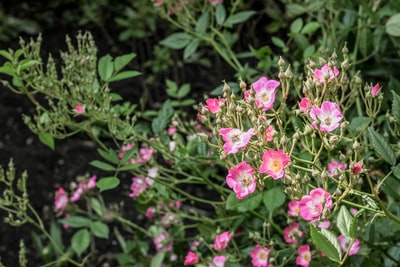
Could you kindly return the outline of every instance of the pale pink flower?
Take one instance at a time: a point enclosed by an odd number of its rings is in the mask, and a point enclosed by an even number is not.
[[[284,169],[291,160],[289,156],[286,154],[284,154],[282,149],[281,149],[277,151],[273,150],[269,150],[264,153],[262,159],[262,163],[260,167],[260,171],[261,173],[265,173],[269,175],[275,180],[283,177],[284,175]]]
[[[280,85],[280,82],[275,80],[269,80],[265,77],[261,77],[261,78],[252,84],[252,89],[254,89],[255,93],[254,99],[257,107],[262,107],[262,110],[268,110],[272,108],[275,100],[275,96],[277,87]],[[245,98],[248,99],[250,95],[251,90],[249,90],[245,92]]]
[[[143,147],[139,149],[139,154],[140,156],[137,162],[142,163],[144,163],[150,160],[154,152],[154,149],[150,147]]]
[[[257,244],[255,249],[251,250],[250,255],[251,253],[252,262],[253,266],[260,267],[267,267],[270,265],[268,264],[270,251],[269,249],[258,244]]]
[[[226,178],[226,181],[229,187],[235,192],[238,199],[242,199],[248,195],[254,192],[256,188],[256,181],[254,177],[254,170],[247,162],[243,161],[238,164],[230,169],[229,168],[228,174]]]
[[[171,226],[172,225],[177,225],[179,221],[179,219],[177,215],[172,213],[167,213],[163,215],[161,219],[161,225],[165,228],[167,228]]]
[[[293,200],[289,202],[288,205],[289,210],[288,211],[288,215],[292,216],[293,217],[298,217],[300,214],[300,201],[296,200]]]
[[[334,130],[340,126],[340,121],[342,120],[343,116],[341,113],[339,105],[336,103],[328,101],[324,101],[321,106],[322,107],[313,106],[310,111],[310,116],[313,120],[312,125],[315,129],[319,129],[325,132],[330,132]]]
[[[310,99],[306,97],[303,97],[299,103],[299,107],[301,111],[305,113],[310,109],[311,103]]]
[[[226,258],[225,256],[215,256],[213,259],[213,264],[208,267],[223,267],[225,266]]]
[[[223,139],[225,143],[223,147],[225,153],[228,154],[236,154],[241,148],[245,148],[250,139],[254,134],[254,132],[253,128],[251,128],[246,132],[242,132],[241,130],[234,128],[221,128],[219,132]]]
[[[59,188],[55,193],[54,200],[54,204],[56,209],[58,213],[58,215],[61,215],[68,204],[69,200],[67,194],[63,188]]]
[[[133,144],[126,144],[128,145],[123,145],[121,148],[121,152],[119,152],[118,156],[119,158],[123,158],[124,154],[124,152],[125,152],[133,148]]]
[[[85,107],[81,104],[77,104],[75,107],[75,113],[78,115],[80,115],[84,113],[85,111]]]
[[[331,81],[336,77],[339,75],[339,71],[335,66],[333,69],[327,64],[326,64],[319,70],[320,69],[315,69],[314,72],[314,79],[318,81],[320,83],[324,83],[326,79],[329,81]]]
[[[145,191],[148,187],[148,185],[145,177],[137,176],[139,177],[136,177],[132,178],[131,190],[132,192],[128,195],[131,197],[136,197],[138,196]]]
[[[198,255],[195,252],[189,251],[185,258],[184,264],[185,266],[189,265],[193,265],[197,263],[198,263],[199,259]]]
[[[301,217],[305,220],[312,221],[318,219],[323,213],[326,209],[330,209],[332,206],[332,201],[331,196],[328,192],[321,188],[317,188],[312,190],[311,190],[309,195],[305,195],[301,198],[300,203],[300,213]]]
[[[296,264],[303,267],[307,267],[310,265],[311,259],[311,254],[310,247],[307,245],[303,245],[299,247],[297,251],[298,251],[298,255],[296,259]]]
[[[165,232],[162,232],[152,240],[155,246],[157,252],[163,252],[163,251],[167,252],[172,250],[172,241],[169,235]]]
[[[228,231],[226,231],[220,234],[217,234],[215,237],[215,242],[214,240],[213,248],[218,251],[223,250],[226,248],[231,239],[231,233]]]
[[[333,177],[337,177],[342,171],[346,170],[347,166],[347,164],[336,161],[331,161],[333,162],[328,163],[327,171],[329,175]]]
[[[340,246],[344,252],[348,253],[349,256],[357,254],[360,248],[358,238],[357,240],[356,238],[350,248],[350,245],[352,240],[342,235],[340,235],[339,234],[338,239]]]
[[[192,250],[196,250],[197,248],[200,244],[201,243],[197,240],[195,240],[191,243],[190,244],[190,249]]]
[[[371,92],[372,96],[375,97],[379,94],[381,88],[379,83],[378,83],[372,87]]]
[[[158,6],[162,5],[164,2],[164,0],[154,0],[154,4]]]
[[[273,137],[275,133],[275,131],[272,125],[270,125],[266,128],[265,132],[266,140],[267,142],[271,142],[273,139]]]
[[[209,3],[212,5],[222,4],[223,2],[223,0],[209,0]]]
[[[70,197],[71,202],[75,202],[79,200],[81,196],[84,192],[85,191],[84,188],[81,183],[80,183],[78,188],[73,192],[71,198]]]
[[[96,181],[97,177],[95,175],[91,177],[88,179],[87,185],[87,189],[92,189],[96,187]]]
[[[155,207],[151,206],[149,207],[148,207],[145,213],[146,218],[151,219],[153,219],[156,213],[156,211]]]
[[[170,127],[167,129],[167,133],[170,135],[172,135],[176,133],[177,131],[176,127]]]
[[[206,103],[205,107],[207,108],[209,112],[214,113],[218,113],[216,112],[220,111],[220,107],[222,103],[225,103],[225,99],[223,98],[220,100],[216,98],[210,98],[205,101]]]
[[[357,214],[356,213],[359,211],[355,208],[351,208],[350,211],[350,212],[353,216]]]
[[[298,239],[302,237],[303,236],[303,232],[300,228],[300,225],[296,222],[292,222],[289,226],[284,229],[284,238],[285,242],[289,244],[293,244],[297,245],[298,241]]]
[[[330,226],[330,222],[329,220],[321,221],[317,219],[318,220],[312,221],[310,222],[316,226],[316,227],[324,229],[328,229]]]
[[[361,160],[360,162],[358,162],[354,163],[352,173],[356,175],[361,173],[362,172],[363,164]]]

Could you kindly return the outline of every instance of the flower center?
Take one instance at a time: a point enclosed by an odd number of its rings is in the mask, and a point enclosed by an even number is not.
[[[324,120],[325,124],[325,125],[329,126],[331,123],[331,119],[332,118],[328,117]]]
[[[280,160],[274,159],[276,160],[272,160],[271,164],[270,162],[270,167],[272,171],[276,172],[280,171],[282,166],[282,162]]]
[[[240,135],[239,134],[236,134],[232,135],[231,139],[233,143],[235,143],[240,141]]]
[[[268,93],[267,92],[263,92],[262,94],[261,92],[260,98],[263,103],[264,101],[264,103],[269,101],[270,99],[270,97]]]
[[[247,187],[251,185],[252,184],[252,180],[250,176],[246,174],[244,174],[241,179],[241,182],[242,186]]]
[[[307,252],[302,255],[302,256],[305,261],[309,262],[311,260],[311,256],[309,252]]]
[[[265,261],[268,257],[267,253],[263,252],[265,251],[260,251],[258,256],[260,260]]]

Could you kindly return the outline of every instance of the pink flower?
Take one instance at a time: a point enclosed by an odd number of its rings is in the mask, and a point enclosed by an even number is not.
[[[177,131],[176,127],[170,127],[167,129],[167,133],[170,135],[172,135],[176,133]]]
[[[340,172],[345,170],[347,168],[347,164],[336,161],[333,161],[329,163],[328,164],[327,170],[329,175],[333,177],[337,177],[340,173]]]
[[[305,97],[303,97],[299,103],[299,107],[302,112],[306,113],[309,109],[311,105],[311,102],[309,98]]]
[[[262,110],[268,110],[272,108],[275,100],[276,89],[280,84],[280,82],[275,80],[269,80],[265,77],[262,77],[251,85],[255,92],[255,103],[257,107],[262,106]],[[245,98],[248,99],[250,95],[251,90],[249,90],[245,92]]]
[[[250,139],[254,134],[254,132],[253,128],[250,129],[246,132],[242,132],[241,130],[234,128],[221,128],[220,130],[220,134],[225,143],[223,147],[225,153],[228,154],[236,154],[241,148],[245,148]]]
[[[300,203],[300,213],[301,217],[305,220],[312,221],[318,219],[323,214],[324,210],[332,208],[332,201],[331,196],[328,192],[321,188],[317,188],[310,191],[310,195],[305,195],[301,198]]]
[[[256,181],[254,177],[254,170],[247,162],[243,161],[238,164],[230,169],[229,168],[228,174],[226,178],[226,181],[229,187],[235,192],[238,199],[242,199],[248,195],[254,192],[256,187]]]
[[[137,161],[137,162],[142,163],[144,163],[150,160],[154,152],[154,149],[150,147],[144,147],[139,149],[139,153],[140,157]]]
[[[193,265],[197,263],[198,263],[199,259],[198,255],[195,252],[189,251],[185,258],[184,264],[185,266],[189,265]]]
[[[257,244],[255,249],[251,250],[252,264],[257,267],[266,267],[270,266],[268,264],[270,251],[269,249],[258,244]]]
[[[225,231],[225,232],[216,235],[214,243],[213,248],[218,251],[223,250],[227,247],[228,244],[231,239],[231,234],[229,231]]]
[[[68,204],[69,200],[67,195],[64,189],[63,188],[59,188],[55,193],[54,200],[54,204],[57,211],[58,211],[58,215],[61,215]]]
[[[273,137],[275,133],[274,129],[272,125],[270,125],[266,128],[265,132],[266,140],[267,142],[271,142],[273,139]]]
[[[297,245],[298,241],[298,239],[302,237],[303,235],[303,231],[300,230],[300,227],[298,223],[294,222],[292,222],[288,228],[287,226],[284,230],[284,238],[285,242],[289,244],[293,244]]]
[[[177,225],[179,221],[179,219],[176,214],[171,213],[167,213],[163,215],[161,219],[161,225],[165,228],[167,228],[171,226],[172,225]]]
[[[81,104],[77,104],[75,107],[75,113],[78,115],[80,115],[84,113],[85,111],[85,107]]]
[[[172,241],[169,236],[168,233],[164,232],[161,232],[158,236],[153,239],[153,242],[155,246],[157,252],[161,252],[163,251],[167,252],[172,250]]]
[[[359,245],[359,240],[357,239],[356,238],[350,248],[350,245],[352,240],[342,235],[340,235],[339,234],[338,239],[340,246],[344,252],[348,253],[349,256],[357,254],[360,248]]]
[[[205,107],[210,111],[208,112],[214,113],[218,113],[216,112],[220,111],[220,105],[225,102],[225,99],[223,98],[220,100],[216,98],[210,98],[205,101],[206,102],[206,106]]]
[[[208,267],[224,267],[225,265],[226,257],[224,256],[215,256],[213,259],[213,264]]]
[[[138,196],[145,191],[148,187],[148,185],[146,181],[146,178],[139,176],[140,177],[136,177],[132,178],[131,190],[132,192],[128,195],[131,197],[136,197]]]
[[[125,152],[133,148],[133,144],[126,144],[128,145],[123,145],[121,148],[121,152],[119,152],[118,156],[119,158],[123,158],[124,154],[124,152]]]
[[[145,213],[146,218],[150,219],[154,218],[154,217],[156,213],[156,211],[155,207],[151,206],[149,207],[148,207]]]
[[[339,75],[339,71],[335,66],[332,71],[328,64],[326,64],[319,70],[320,69],[315,69],[314,72],[314,79],[321,83],[324,83],[326,78],[329,81],[331,81],[336,77]]]
[[[293,217],[298,217],[300,214],[300,201],[296,200],[293,200],[289,202],[288,205],[289,210],[288,211],[288,215],[292,216]]]
[[[318,228],[327,229],[330,227],[330,222],[329,220],[321,221],[317,220],[315,221],[311,221],[311,223],[312,223],[318,227]]]
[[[297,251],[298,251],[298,255],[296,259],[296,264],[300,266],[307,267],[309,266],[311,259],[311,254],[310,247],[307,245],[303,245],[299,247]]]
[[[223,2],[223,0],[209,0],[209,3],[212,5],[222,4]]]
[[[373,97],[376,97],[380,91],[381,88],[379,83],[376,84],[376,86],[375,84],[371,90],[371,93]]]
[[[324,101],[320,108],[316,106],[313,106],[310,111],[310,117],[314,120],[311,125],[316,129],[318,129],[318,125],[320,130],[326,132],[330,132],[334,130],[340,126],[340,121],[342,120],[343,116],[340,111],[340,107],[337,103],[326,101]]]
[[[361,161],[359,162],[354,163],[352,173],[356,175],[361,173],[362,171],[363,165]]]
[[[261,173],[265,173],[271,176],[275,180],[283,177],[284,175],[284,169],[291,160],[289,156],[286,154],[284,154],[282,149],[281,149],[277,151],[273,150],[269,150],[264,153],[262,159],[262,163],[260,167],[260,171]]]
[[[92,189],[96,187],[96,181],[97,177],[95,175],[91,177],[88,179],[87,185],[87,189]]]

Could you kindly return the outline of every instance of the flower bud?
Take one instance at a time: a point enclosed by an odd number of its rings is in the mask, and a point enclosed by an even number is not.
[[[279,67],[283,67],[285,64],[285,62],[283,58],[282,57],[281,55],[278,61],[278,65]]]

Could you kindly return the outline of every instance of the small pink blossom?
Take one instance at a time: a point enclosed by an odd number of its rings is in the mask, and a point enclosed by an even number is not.
[[[168,135],[172,135],[176,133],[177,131],[176,127],[169,127],[167,130]]]
[[[315,129],[319,129],[325,132],[330,132],[334,130],[340,126],[340,121],[342,120],[343,116],[341,113],[339,105],[336,103],[328,101],[324,101],[321,106],[322,107],[313,106],[310,111],[310,116],[313,120],[312,125]]]
[[[63,188],[59,188],[55,193],[54,200],[54,204],[56,209],[58,213],[58,215],[61,215],[68,204],[69,200],[67,194]]]
[[[172,213],[167,213],[163,215],[161,219],[161,224],[164,228],[168,228],[172,225],[177,225],[179,221],[179,219],[177,215]]]
[[[327,64],[326,64],[319,70],[320,69],[315,69],[314,72],[314,79],[318,81],[320,83],[324,83],[326,79],[329,81],[331,81],[336,77],[339,75],[339,71],[335,66],[333,69]]]
[[[242,199],[255,191],[256,187],[256,181],[254,177],[254,170],[249,164],[243,161],[238,164],[230,169],[229,168],[228,174],[226,178],[226,181],[229,187],[235,192],[238,199]]]
[[[222,4],[223,2],[223,0],[209,0],[209,3],[212,5]]]
[[[79,200],[81,196],[84,192],[85,191],[84,188],[81,183],[80,183],[77,189],[73,192],[71,197],[70,200],[71,202],[75,202]]]
[[[275,96],[277,87],[280,85],[280,82],[275,80],[269,80],[265,77],[261,77],[261,78],[252,84],[252,89],[254,89],[255,93],[254,99],[255,101],[255,105],[258,107],[262,107],[262,110],[268,110],[272,108],[275,100]],[[247,90],[244,95],[246,99],[249,99],[251,92],[251,90]]]
[[[270,125],[266,128],[265,132],[266,140],[267,142],[271,142],[273,139],[275,132],[275,131],[272,125]]]
[[[360,162],[358,162],[354,163],[352,173],[356,175],[361,173],[362,172],[363,164],[361,160]]]
[[[293,244],[297,245],[298,241],[298,239],[302,237],[303,236],[303,232],[300,228],[300,225],[296,222],[292,222],[289,226],[284,229],[284,238],[285,242],[289,244]]]
[[[167,252],[172,250],[172,241],[167,232],[161,232],[158,236],[153,239],[153,242],[155,246],[157,252],[163,252],[163,251]]]
[[[198,240],[194,240],[190,245],[190,249],[192,250],[196,250],[197,248],[200,244],[200,242]]]
[[[139,153],[140,157],[137,161],[137,162],[142,163],[144,163],[150,160],[154,152],[154,149],[150,147],[143,147],[139,149]]]
[[[214,243],[213,248],[218,251],[223,250],[226,248],[231,239],[231,234],[229,231],[225,231],[225,232],[216,235]]]
[[[305,220],[312,221],[318,219],[323,213],[326,209],[330,209],[332,206],[332,201],[331,196],[328,192],[321,188],[317,188],[312,190],[311,190],[309,195],[305,195],[301,198],[300,203],[300,213],[301,217]]]
[[[270,265],[268,264],[270,251],[269,249],[258,244],[257,244],[255,249],[251,250],[250,255],[251,253],[252,262],[253,266],[260,267],[267,267]]]
[[[299,103],[299,107],[301,111],[305,113],[309,110],[311,106],[311,102],[309,98],[305,97],[303,97]]]
[[[226,258],[225,256],[215,256],[213,259],[213,264],[208,267],[223,267],[225,266]]]
[[[296,264],[303,267],[307,267],[310,265],[311,259],[311,254],[310,247],[307,245],[303,245],[299,247],[297,251],[298,251],[298,255],[296,259]]]
[[[123,145],[121,148],[121,152],[119,152],[118,156],[119,158],[123,158],[124,154],[124,152],[125,152],[133,148],[133,144],[126,144],[128,145]]]
[[[77,115],[81,115],[81,114],[85,113],[85,107],[81,104],[77,104],[75,107],[75,112]]]
[[[245,148],[250,139],[254,134],[254,132],[253,128],[251,128],[246,132],[242,132],[241,130],[234,128],[221,128],[219,132],[223,139],[225,143],[223,147],[225,153],[228,154],[236,154],[241,148]]]
[[[315,225],[317,227],[323,229],[328,229],[330,226],[330,222],[329,220],[321,221],[317,219],[318,220],[312,221],[310,222]]]
[[[350,212],[353,216],[357,214],[358,210],[356,208],[352,208],[351,207]]]
[[[151,206],[149,207],[148,207],[145,213],[146,218],[151,219],[153,219],[156,213],[156,211],[155,207]]]
[[[277,151],[273,150],[269,150],[264,153],[262,159],[262,163],[260,167],[260,171],[261,173],[265,173],[269,175],[275,180],[283,177],[284,175],[284,169],[291,160],[289,156],[286,154],[284,154],[282,149],[281,149]]]
[[[91,177],[88,179],[87,185],[87,189],[94,189],[96,186],[96,181],[97,177],[95,175]]]
[[[358,238],[357,240],[356,238],[350,248],[350,245],[352,240],[342,235],[340,235],[339,234],[338,239],[340,246],[344,252],[348,253],[349,256],[357,254],[360,248]]]
[[[185,266],[189,265],[193,265],[197,263],[198,263],[199,259],[198,255],[195,252],[189,251],[185,258],[184,264]]]
[[[289,210],[288,211],[288,215],[292,216],[293,217],[298,217],[300,214],[300,201],[296,200],[293,200],[289,202],[288,205]]]
[[[223,98],[220,100],[216,98],[210,98],[205,101],[206,102],[206,106],[205,106],[208,110],[209,112],[214,113],[218,113],[220,111],[220,107],[222,103],[225,103],[225,99]]]
[[[381,88],[379,83],[378,83],[372,87],[371,92],[372,96],[375,97],[379,94]]]
[[[346,170],[347,166],[347,164],[336,161],[331,161],[333,162],[328,163],[327,171],[329,175],[333,177],[337,177],[342,171]]]
[[[148,185],[145,177],[137,176],[139,177],[136,177],[132,178],[131,191],[132,191],[129,195],[129,197],[136,197],[138,196],[145,191],[148,187]]]

